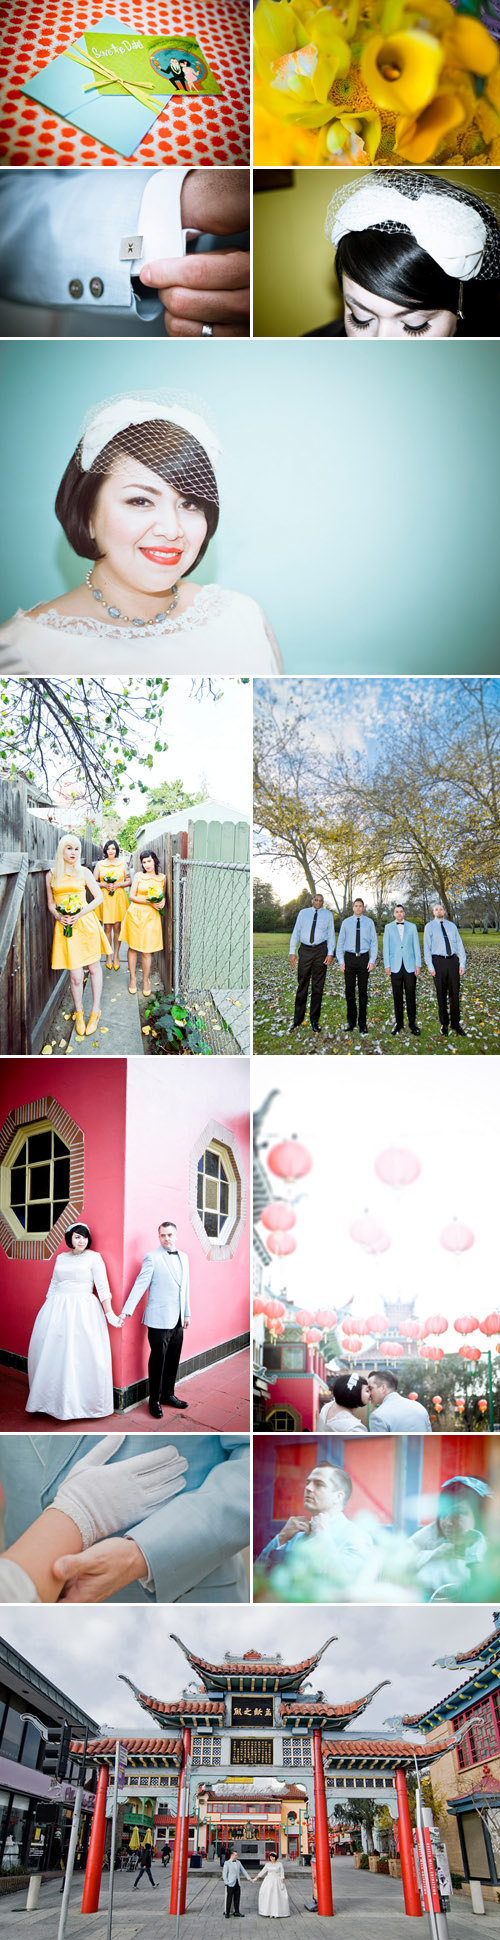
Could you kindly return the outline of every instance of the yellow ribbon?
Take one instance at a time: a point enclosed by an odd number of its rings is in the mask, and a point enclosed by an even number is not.
[[[155,113],[161,112],[165,103],[154,98],[153,93],[149,99],[149,92],[155,85],[151,82],[133,84],[123,78],[111,69],[107,68],[103,63],[94,56],[90,57],[85,53],[75,53],[71,50],[64,50],[65,57],[92,70],[96,70],[103,77],[100,81],[94,79],[93,83],[83,87],[83,92],[90,92],[93,88],[101,89],[112,84],[117,84],[127,92],[135,97],[142,106],[153,109]]]

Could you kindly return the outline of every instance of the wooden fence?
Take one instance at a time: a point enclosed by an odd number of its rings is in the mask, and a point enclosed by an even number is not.
[[[58,974],[51,969],[53,921],[47,908],[45,874],[53,861],[60,837],[66,832],[64,826],[45,821],[28,807],[28,789],[25,780],[12,783],[4,778],[0,780],[0,1055],[37,1055],[50,1031],[52,1020],[68,986],[68,976],[64,970]],[[90,869],[101,851],[89,838],[82,839],[82,862]]]

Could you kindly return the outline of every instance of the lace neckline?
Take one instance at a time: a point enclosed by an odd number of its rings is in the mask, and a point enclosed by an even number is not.
[[[124,627],[113,627],[97,619],[59,613],[55,608],[35,617],[32,624],[80,637],[96,637],[128,642],[133,639],[140,649],[141,641],[154,639],[170,634],[185,632],[206,624],[215,617],[234,599],[235,595],[214,583],[197,589],[193,600],[185,612],[167,617],[163,623],[149,623],[130,632]],[[33,617],[29,610],[18,609],[16,618],[29,620]]]

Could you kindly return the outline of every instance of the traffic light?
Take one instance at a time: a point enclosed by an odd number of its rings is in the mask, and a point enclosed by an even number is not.
[[[48,1728],[47,1737],[45,1745],[42,1769],[44,1773],[58,1780],[65,1779],[69,1755],[71,1736],[70,1724],[65,1720],[62,1724]]]

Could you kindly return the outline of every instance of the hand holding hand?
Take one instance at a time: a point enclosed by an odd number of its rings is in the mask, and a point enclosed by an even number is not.
[[[75,1465],[60,1487],[52,1506],[69,1515],[79,1528],[85,1548],[123,1528],[128,1523],[137,1522],[185,1486],[183,1478],[188,1463],[172,1445],[158,1449],[154,1443],[146,1454],[129,1458],[111,1468],[105,1466],[123,1443],[125,1435],[104,1436],[92,1451]]]
[[[105,1601],[120,1589],[148,1574],[148,1564],[136,1541],[127,1537],[116,1537],[95,1543],[81,1555],[62,1556],[53,1563],[53,1575],[61,1584],[60,1601],[76,1603]]]
[[[107,1321],[109,1326],[117,1329],[121,1329],[123,1322],[123,1316],[115,1314],[112,1308],[106,1308],[105,1311]]]

